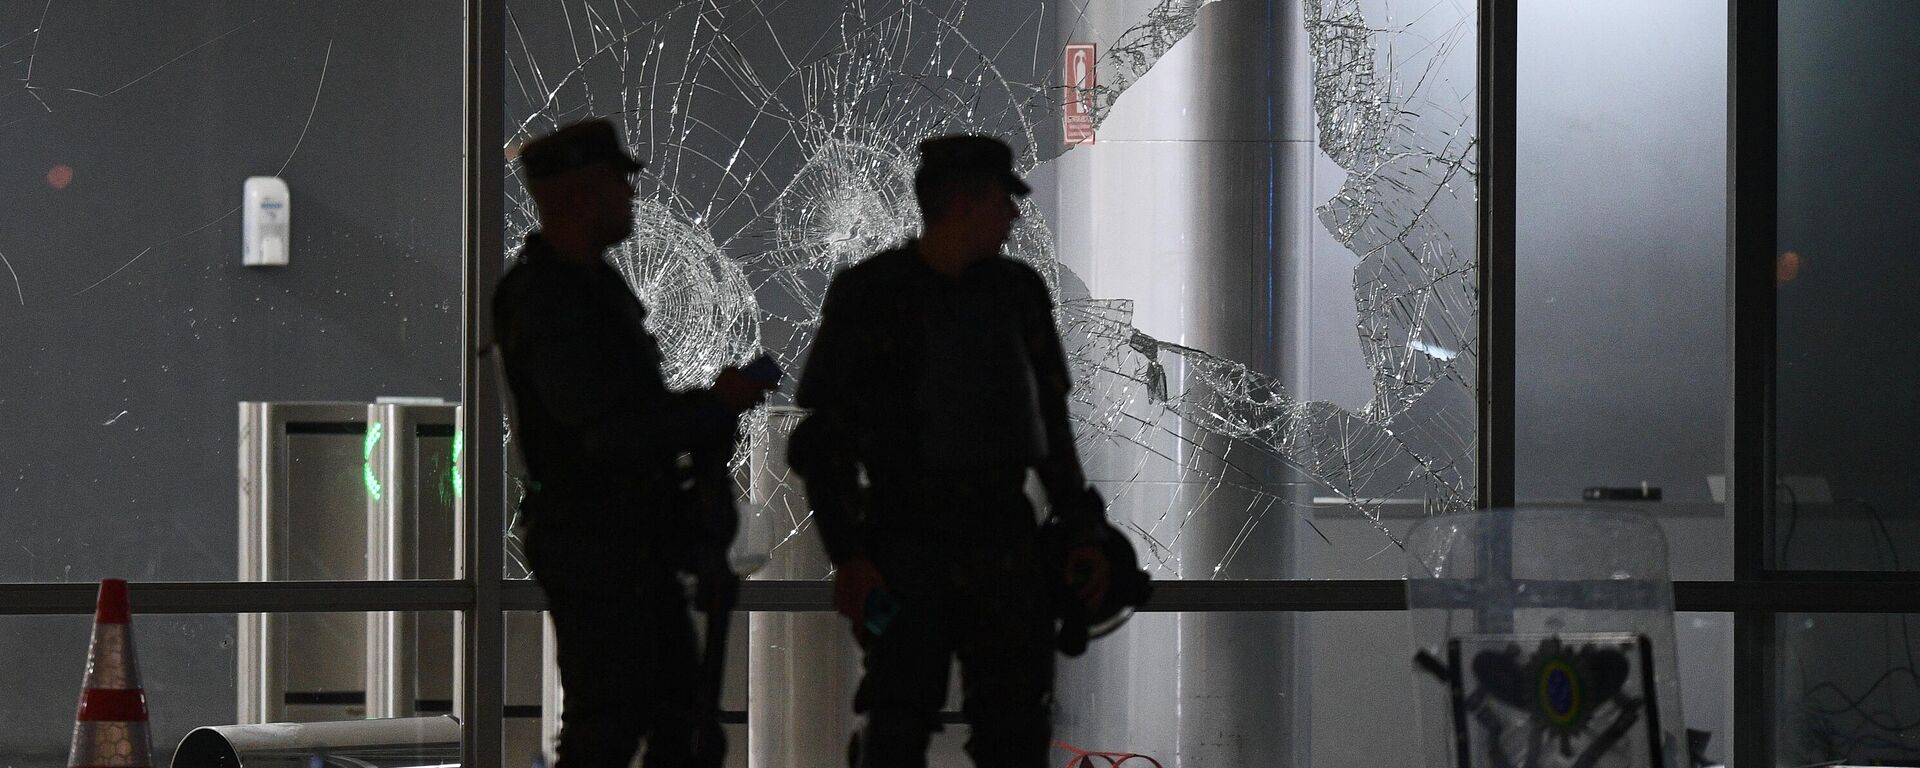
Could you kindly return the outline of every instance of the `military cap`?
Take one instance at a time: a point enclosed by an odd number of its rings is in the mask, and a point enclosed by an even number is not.
[[[646,165],[631,156],[622,145],[616,127],[606,119],[594,118],[567,126],[525,144],[518,153],[518,160],[528,181],[555,176],[575,169],[596,165],[606,165],[627,173],[641,170]]]
[[[1033,189],[1013,171],[1013,152],[1007,144],[993,137],[969,134],[941,136],[922,141],[919,145],[921,173],[942,178],[991,177],[1001,179],[1011,193],[1022,196],[1029,195]]]

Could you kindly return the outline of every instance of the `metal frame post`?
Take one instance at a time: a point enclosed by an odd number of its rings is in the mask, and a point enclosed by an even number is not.
[[[467,768],[495,768],[502,765],[504,702],[504,616],[501,602],[503,573],[506,494],[502,417],[493,379],[479,355],[490,342],[490,302],[503,262],[504,208],[504,166],[500,154],[504,139],[505,0],[467,0],[465,15],[463,206],[463,266],[462,390],[464,403],[461,433],[464,483],[459,542],[461,557],[460,577],[472,588],[472,600],[462,614],[456,709],[465,728],[461,764]]]
[[[1509,507],[1514,504],[1515,370],[1516,143],[1517,19],[1518,0],[1479,0],[1478,123],[1478,240],[1479,342],[1477,399],[1479,409],[1478,506],[1482,509]]]
[[[1730,377],[1728,436],[1729,510],[1733,516],[1735,579],[1740,582],[1765,582],[1773,577],[1769,561],[1774,469],[1773,425],[1776,312],[1775,257],[1777,235],[1778,65],[1778,0],[1734,0],[1730,1],[1728,216],[1728,313]],[[1742,766],[1772,766],[1776,752],[1776,610],[1750,609],[1735,612],[1733,675],[1735,706],[1732,760]]]

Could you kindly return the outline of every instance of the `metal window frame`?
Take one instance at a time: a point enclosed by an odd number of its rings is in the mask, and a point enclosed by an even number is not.
[[[1515,500],[1514,453],[1515,449],[1516,219],[1516,168],[1518,0],[1479,0],[1478,81],[1478,164],[1477,269],[1479,294],[1477,396],[1478,407],[1477,502],[1482,509],[1511,507]]]
[[[1777,260],[1779,199],[1779,84],[1781,0],[1729,0],[1728,255],[1729,415],[1727,447],[1728,507],[1734,518],[1734,579],[1728,587],[1767,595],[1767,599],[1735,608],[1734,699],[1736,703],[1732,760],[1741,765],[1775,765],[1779,743],[1779,623],[1780,614],[1815,612],[1898,614],[1919,612],[1920,573],[1892,571],[1823,571],[1777,568],[1770,558],[1774,548],[1776,453]]]
[[[1677,610],[1729,613],[1735,618],[1735,738],[1732,757],[1740,765],[1771,765],[1775,755],[1776,617],[1784,612],[1920,613],[1920,573],[1773,571],[1766,559],[1772,498],[1775,295],[1773,280],[1777,203],[1778,0],[1729,0],[1728,293],[1729,352],[1728,509],[1733,516],[1735,576],[1731,581],[1685,581],[1674,584]],[[141,613],[456,611],[461,618],[458,709],[464,723],[463,765],[501,766],[505,611],[541,611],[546,600],[534,582],[501,579],[506,496],[503,452],[475,448],[502,445],[500,401],[477,353],[487,343],[488,303],[502,264],[505,164],[498,152],[504,141],[505,0],[464,0],[463,315],[464,498],[459,518],[461,566],[458,579],[412,581],[135,583],[133,597]],[[1478,0],[1481,30],[1479,43],[1480,177],[1478,268],[1481,281],[1478,478],[1480,507],[1512,505],[1514,420],[1515,92],[1518,0]],[[1404,582],[1391,580],[1160,582],[1147,611],[1401,611],[1408,608]],[[93,584],[0,584],[0,615],[83,615],[93,611]],[[788,612],[832,610],[826,582],[749,582],[739,610]]]
[[[463,179],[463,320],[462,337],[463,467],[465,493],[455,537],[461,556],[458,572],[471,600],[463,608],[456,633],[461,643],[455,662],[455,705],[463,725],[462,766],[502,766],[505,671],[505,616],[502,603],[507,496],[503,414],[490,363],[482,364],[481,355],[491,343],[491,297],[501,274],[504,250],[505,168],[501,151],[505,138],[505,0],[466,0],[465,25]]]
[[[1730,368],[1727,449],[1728,507],[1734,519],[1734,582],[1765,585],[1775,577],[1768,569],[1773,505],[1773,401],[1776,304],[1773,258],[1777,237],[1778,0],[1730,0],[1728,88],[1728,289],[1727,320]],[[1762,606],[1735,612],[1733,673],[1735,706],[1732,760],[1741,765],[1774,765],[1777,751],[1777,615],[1782,608]]]
[[[129,589],[139,614],[364,612],[373,611],[467,611],[475,603],[474,591],[465,579],[375,582],[352,581],[161,583],[134,583]],[[1728,613],[1920,613],[1920,580],[1904,573],[1895,579],[1874,574],[1813,574],[1755,580],[1674,582],[1677,611]],[[1158,581],[1153,598],[1141,610],[1148,612],[1355,612],[1407,610],[1405,581],[1366,578],[1352,580]],[[94,612],[97,586],[90,583],[27,583],[0,585],[0,615],[86,615]],[[753,581],[743,584],[739,612],[822,612],[832,610],[829,581]],[[547,605],[536,583],[526,580],[497,581],[499,611],[541,611]]]

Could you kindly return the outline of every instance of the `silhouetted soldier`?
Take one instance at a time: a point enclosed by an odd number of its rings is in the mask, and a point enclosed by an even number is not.
[[[852,749],[856,766],[884,768],[920,767],[946,697],[950,665],[959,658],[971,758],[982,768],[1041,768],[1051,741],[1051,694],[1054,674],[1056,586],[1067,577],[1039,557],[1037,515],[1022,491],[1031,470],[1036,469],[1067,539],[1066,566],[1087,602],[1098,602],[1108,579],[1103,513],[1086,486],[1067,416],[1071,379],[1045,284],[1034,270],[999,253],[1019,215],[1016,197],[1032,191],[1012,170],[1012,151],[995,138],[952,136],[923,141],[914,185],[925,223],[922,236],[836,274],[824,299],[821,324],[798,390],[798,404],[813,411],[791,438],[790,462],[802,477],[829,555],[835,564],[835,609],[850,618],[866,653],[866,671],[854,703],[867,720]]]
[[[494,299],[495,328],[516,408],[514,428],[532,482],[523,506],[529,529],[527,548],[534,574],[548,597],[565,700],[558,766],[562,768],[627,768],[644,734],[649,768],[685,766],[701,716],[694,632],[677,568],[684,568],[689,531],[699,527],[677,483],[676,460],[685,453],[727,449],[735,436],[738,415],[762,399],[765,385],[728,367],[712,388],[676,394],[665,388],[657,339],[643,326],[648,312],[602,254],[632,234],[633,174],[645,166],[625,152],[611,123],[597,119],[567,127],[523,146],[518,161],[538,209],[541,230],[527,237],[518,263],[502,278]]]

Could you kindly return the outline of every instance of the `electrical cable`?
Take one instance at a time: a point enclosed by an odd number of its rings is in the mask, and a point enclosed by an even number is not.
[[[1910,755],[1916,754],[1916,745],[1888,739],[1879,733],[1864,733],[1868,728],[1898,735],[1920,727],[1920,719],[1905,723],[1892,708],[1867,708],[1866,703],[1888,682],[1904,676],[1920,688],[1920,660],[1916,660],[1908,614],[1886,617],[1901,621],[1901,644],[1906,663],[1888,668],[1856,698],[1833,682],[1809,686],[1805,664],[1801,664],[1802,707],[1828,725],[1826,731],[1814,726],[1830,747],[1843,755],[1843,762],[1853,762],[1853,756],[1863,747]],[[1836,500],[1858,505],[1871,520],[1879,540],[1874,542],[1874,564],[1890,563],[1894,570],[1905,570],[1897,542],[1879,508],[1859,496]],[[1799,497],[1785,484],[1780,484],[1789,494],[1788,536],[1782,542],[1782,565],[1786,562],[1799,516]],[[1859,716],[1860,721],[1851,733],[1840,733],[1828,719],[1833,716]],[[1811,700],[1824,692],[1839,698],[1839,707],[1825,707]],[[1888,561],[1880,561],[1880,546],[1884,542]]]
[[[1841,735],[1836,728],[1822,733],[1829,741],[1830,748],[1845,747],[1839,750],[1850,763],[1856,750],[1868,742],[1877,742],[1879,747],[1912,754],[1916,745],[1892,740],[1876,734],[1863,732],[1868,726],[1897,735],[1920,726],[1920,718],[1907,723],[1901,720],[1891,706],[1884,710],[1869,710],[1865,704],[1881,687],[1902,674],[1920,687],[1920,661],[1916,661],[1909,614],[1888,617],[1899,621],[1906,664],[1889,668],[1871,683],[1857,698],[1849,695],[1835,683],[1829,681],[1808,687],[1804,663],[1802,667],[1802,708],[1823,718],[1841,715],[1857,715],[1861,721],[1850,734]],[[1884,543],[1893,571],[1904,570],[1897,544],[1883,515],[1872,503],[1860,498],[1845,498],[1838,501],[1856,503],[1867,513],[1879,535],[1874,547],[1876,566],[1880,565],[1880,543]],[[1798,499],[1788,487],[1791,502],[1788,534],[1780,557],[1784,563],[1797,518]],[[1830,707],[1817,705],[1812,699],[1822,692],[1831,692],[1844,706]]]
[[[1883,516],[1872,504],[1861,498],[1849,498],[1842,501],[1850,501],[1858,504],[1866,511],[1874,522],[1887,546],[1893,567],[1895,571],[1903,570],[1896,543],[1890,533]]]
[[[1858,698],[1850,696],[1834,682],[1824,682],[1807,689],[1803,695],[1803,708],[1816,714],[1833,715],[1856,713],[1884,730],[1899,732],[1920,727],[1920,718],[1903,724],[1899,719],[1881,720],[1866,709],[1865,702],[1882,686],[1899,675],[1905,675],[1920,687],[1920,672],[1909,666],[1902,666],[1884,671]],[[1846,705],[1838,707],[1819,707],[1812,700],[1815,694],[1828,689]]]

